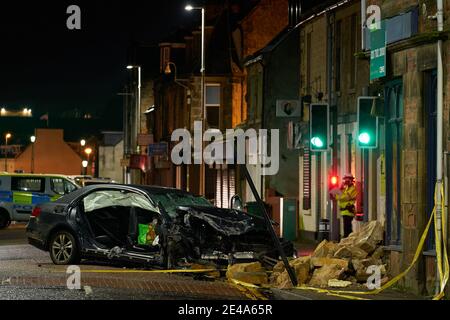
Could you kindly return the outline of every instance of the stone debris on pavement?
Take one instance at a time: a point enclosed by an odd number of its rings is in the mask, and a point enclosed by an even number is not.
[[[227,279],[232,279],[247,283],[258,285],[264,285],[268,284],[268,276],[266,271],[259,262],[254,262],[252,263],[241,263],[228,266],[226,274]]]
[[[328,287],[337,288],[345,288],[353,284],[353,282],[349,281],[340,280],[334,279],[332,279],[328,281]]]
[[[385,264],[383,262],[383,256],[384,252],[381,243],[383,239],[383,229],[381,225],[378,221],[370,221],[357,232],[351,234],[337,243],[325,240],[318,245],[311,256],[303,257],[291,260],[289,263],[295,269],[299,285],[307,285],[321,287],[335,287],[333,286],[345,287],[351,284],[366,283],[370,275],[366,272],[369,267],[374,265],[380,267],[381,275],[384,277],[382,281],[387,282],[387,273]],[[280,289],[284,289],[292,287],[288,274],[282,262],[278,262],[274,267],[270,280],[270,284]]]

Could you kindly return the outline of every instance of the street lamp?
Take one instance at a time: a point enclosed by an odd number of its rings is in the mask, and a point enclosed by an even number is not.
[[[8,154],[7,149],[8,141],[12,136],[12,134],[10,133],[6,133],[5,138],[5,172],[9,171],[8,170],[7,165],[7,156]]]
[[[137,140],[137,136],[140,132],[140,124],[141,118],[140,120],[141,106],[141,66],[135,65],[128,65],[127,68],[128,70],[137,69],[138,71],[138,83],[137,90],[138,88],[138,93],[136,101],[136,109],[137,109],[135,113],[135,123],[134,125],[136,133],[132,136],[133,146],[134,152],[137,152],[138,150]]]
[[[30,137],[30,141],[32,145],[31,144],[32,149],[31,162],[31,172],[33,175],[34,171],[34,164],[35,152],[34,148],[36,140],[36,135],[35,137],[34,135]]]
[[[201,71],[200,69],[201,75],[201,104],[202,114],[201,118],[203,131],[205,128],[205,117],[206,113],[205,106],[205,8],[201,7],[194,7],[191,5],[186,5],[185,9],[186,11],[201,10],[201,20],[202,18],[201,27]],[[205,166],[204,161],[201,161],[200,176],[200,194],[205,196]]]
[[[86,144],[86,140],[82,139],[80,142],[81,147],[84,147]]]
[[[82,175],[87,175],[87,170],[88,162],[87,160],[83,160],[82,163],[83,170]]]

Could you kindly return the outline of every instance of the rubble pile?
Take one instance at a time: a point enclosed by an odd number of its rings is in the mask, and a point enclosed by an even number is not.
[[[383,239],[383,229],[381,225],[378,221],[373,221],[366,224],[359,232],[355,232],[349,235],[349,237],[342,239],[339,243],[335,243],[325,240],[318,245],[311,256],[297,258],[290,261],[290,265],[295,269],[299,285],[308,285],[322,287],[346,287],[352,284],[366,282],[371,273],[367,274],[367,269],[373,265],[381,267],[382,276],[386,275],[386,268],[382,261],[383,255],[383,249],[380,245]],[[271,285],[280,288],[287,288],[292,287],[288,274],[282,262],[278,262],[274,267],[269,280]],[[382,282],[387,280],[386,276]]]

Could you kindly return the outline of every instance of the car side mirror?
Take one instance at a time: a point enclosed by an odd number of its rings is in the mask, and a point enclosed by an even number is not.
[[[243,211],[244,207],[243,201],[239,195],[235,195],[231,198],[230,203],[230,208],[236,210]]]

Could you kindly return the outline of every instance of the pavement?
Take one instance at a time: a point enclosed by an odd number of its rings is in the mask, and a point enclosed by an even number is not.
[[[69,290],[67,284],[70,276],[67,272],[67,266],[56,266],[51,261],[48,252],[44,252],[27,244],[24,223],[0,231],[0,300],[33,299],[55,299],[112,300],[145,299],[143,300],[178,299],[188,300],[193,299],[242,300],[248,298],[239,289],[224,281],[216,281],[198,280],[193,277],[176,274],[168,274],[154,273],[138,269],[122,268],[106,263],[100,263],[92,261],[84,261],[80,266],[80,290]]]
[[[51,261],[48,252],[44,252],[27,244],[25,232],[25,224],[15,224],[6,229],[0,231],[0,300],[33,300],[37,299],[80,300],[192,300],[200,299],[217,300],[241,300],[248,299],[248,295],[238,288],[222,280],[208,281],[204,279],[200,280],[196,277],[176,274],[154,273],[147,270],[118,267],[106,262],[84,261],[80,266],[80,290],[68,290],[68,281],[71,274],[67,274],[67,266],[56,266]],[[377,295],[356,295],[346,294],[337,296],[310,290],[288,289],[272,289],[270,298],[274,300],[347,300],[351,299],[390,300],[423,300],[424,297],[415,296],[392,289],[387,290]],[[312,253],[317,244],[313,242],[300,242],[294,243],[298,256],[306,256]],[[359,291],[365,290],[359,287],[343,289]]]

